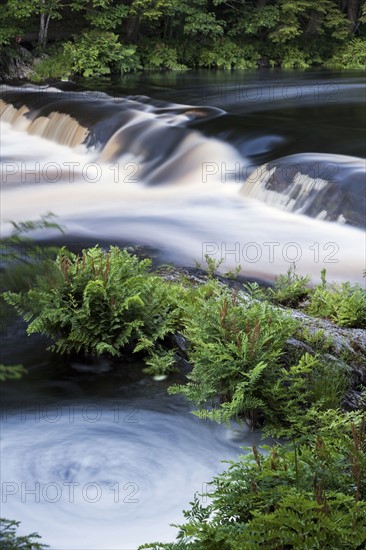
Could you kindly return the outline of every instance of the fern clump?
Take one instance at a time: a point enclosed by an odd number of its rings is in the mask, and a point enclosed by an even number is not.
[[[288,270],[286,274],[277,277],[273,288],[268,288],[267,293],[268,299],[280,305],[291,307],[297,307],[309,296],[310,292],[309,284],[311,279],[309,276],[301,276],[296,273],[296,266],[292,265]]]
[[[97,246],[84,251],[80,257],[64,249],[60,250],[55,261],[48,261],[48,274],[38,277],[35,284],[29,291],[16,293],[10,292],[5,293],[5,298],[8,303],[14,306],[28,323],[27,334],[40,333],[55,339],[53,349],[60,353],[83,352],[98,355],[106,353],[118,357],[125,351],[142,352],[148,357],[154,352],[155,356],[163,351],[162,344],[167,335],[175,331],[180,319],[178,304],[184,290],[176,285],[167,283],[157,276],[150,273],[151,259],[140,260],[128,251],[113,247],[106,251]]]
[[[316,404],[319,410],[340,406],[348,387],[348,375],[338,364],[334,365],[323,359],[321,355],[305,353],[296,359],[295,354],[289,351],[289,341],[299,326],[289,313],[264,301],[248,299],[246,295],[222,285],[213,279],[190,293],[191,299],[185,301],[183,308],[184,335],[190,344],[187,353],[192,369],[185,384],[174,385],[169,388],[169,393],[180,393],[195,404],[198,410],[194,412],[199,417],[227,423],[231,420],[245,421],[252,429],[263,425],[287,428],[302,420],[303,413]]]
[[[281,375],[282,368],[280,359],[284,353],[286,341],[294,330],[295,323],[288,314],[266,303],[248,301],[245,296],[229,289],[212,280],[196,290],[195,298],[185,306],[184,313],[185,328],[184,335],[190,343],[188,359],[193,368],[187,377],[188,384],[170,387],[170,393],[182,393],[199,407],[198,415],[225,422],[231,418],[244,418],[250,425],[256,425],[262,419],[271,418],[275,411],[276,406],[270,399],[271,389]]]
[[[286,273],[278,276],[272,288],[263,289],[256,283],[251,283],[244,286],[253,299],[267,300],[274,304],[286,307],[301,309],[311,316],[325,318],[343,327],[354,328],[366,328],[366,290],[359,285],[347,282],[340,284],[326,282],[326,270],[321,271],[321,284],[311,287],[311,276],[301,276],[296,271],[296,266],[292,265]]]
[[[340,284],[329,284],[326,280],[326,272],[322,271],[322,283],[317,286],[312,294],[310,303],[307,310],[310,315],[327,318],[341,326],[348,327],[366,328],[366,291],[359,285],[352,285],[348,282]]]

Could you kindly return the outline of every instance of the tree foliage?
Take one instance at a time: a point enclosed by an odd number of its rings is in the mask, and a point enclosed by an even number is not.
[[[94,76],[112,71],[159,68],[168,69],[181,69],[185,67],[252,68],[261,65],[289,68],[305,68],[312,65],[327,64],[334,67],[361,69],[365,67],[365,46],[366,12],[362,0],[300,0],[262,0],[255,2],[229,2],[222,0],[74,0],[67,2],[60,0],[6,0],[0,7],[3,23],[0,39],[0,44],[28,41],[27,34],[37,29],[39,46],[45,48],[47,40],[59,46],[58,54],[64,53],[62,58],[67,65],[69,56],[76,58],[70,69],[73,75]],[[49,68],[49,76],[65,76],[59,67],[59,58],[53,73]],[[65,30],[70,27],[69,36],[60,35],[60,22]],[[39,77],[44,77],[44,68]],[[195,48],[191,49],[193,39]]]

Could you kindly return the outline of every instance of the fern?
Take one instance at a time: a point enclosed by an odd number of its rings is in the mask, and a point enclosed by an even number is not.
[[[125,251],[112,246],[108,252],[98,247],[84,250],[80,257],[64,249],[60,250],[55,260],[49,263],[47,276],[39,276],[34,286],[27,292],[6,292],[5,298],[29,324],[27,330],[28,334],[41,333],[50,337],[55,341],[53,349],[59,353],[82,352],[96,354],[107,354],[118,357],[127,349],[137,352],[143,352],[146,358],[150,357],[156,347],[170,334],[176,331],[180,324],[179,301],[185,291],[179,287],[165,282],[159,277],[150,273],[150,260],[141,260]],[[167,370],[166,364],[163,370]]]

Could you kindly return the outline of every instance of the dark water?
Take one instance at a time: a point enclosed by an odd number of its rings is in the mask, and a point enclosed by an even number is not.
[[[223,110],[227,113],[219,119],[191,124],[210,136],[218,137],[233,144],[244,155],[264,163],[275,158],[303,152],[315,152],[365,157],[366,96],[365,75],[362,71],[349,71],[337,72],[321,70],[315,71],[239,71],[187,71],[171,73],[149,73],[126,76],[116,84],[96,82],[96,89],[105,91],[115,97],[130,95],[144,95],[155,100],[188,105],[213,106]],[[85,89],[95,89],[89,82]]]
[[[1,93],[8,106],[2,112],[2,184],[3,236],[11,229],[6,220],[34,219],[51,210],[67,228],[62,241],[84,242],[136,242],[154,247],[166,259],[190,266],[207,252],[216,258],[225,257],[224,270],[241,265],[243,275],[271,279],[297,259],[299,271],[318,277],[323,266],[333,279],[363,282],[366,247],[365,234],[365,77],[358,73],[260,71],[256,72],[191,72],[130,75],[118,82],[59,83],[53,88],[4,86]],[[181,521],[181,509],[222,466],[220,460],[236,456],[242,444],[250,444],[260,436],[199,421],[180,398],[167,396],[168,381],[157,382],[144,376],[139,365],[78,362],[52,356],[44,339],[26,338],[23,328],[9,327],[3,335],[2,361],[8,364],[23,363],[30,371],[22,380],[4,384],[1,432],[2,515],[22,521],[23,532],[38,530],[55,550],[134,548],[147,540],[171,540],[175,533],[168,523]]]

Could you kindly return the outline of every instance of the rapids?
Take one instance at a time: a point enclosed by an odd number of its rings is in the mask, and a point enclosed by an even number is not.
[[[221,270],[230,270],[241,265],[241,275],[271,280],[295,261],[300,272],[310,274],[318,281],[321,268],[326,267],[330,278],[361,282],[365,259],[365,160],[337,153],[299,152],[295,155],[276,158],[268,164],[255,163],[244,134],[240,148],[236,139],[222,140],[223,132],[217,132],[217,137],[209,136],[213,124],[225,126],[230,115],[220,106],[195,106],[152,100],[145,96],[112,96],[103,92],[63,91],[56,88],[17,87],[3,86],[1,110],[2,122],[2,230],[4,235],[11,228],[7,221],[29,219],[50,211],[56,214],[74,241],[85,239],[141,243],[158,249],[164,258],[179,264],[193,265],[195,260],[203,261],[205,254],[225,259]],[[267,136],[267,148],[276,147],[283,137]],[[263,142],[255,138],[252,147],[263,148]],[[283,94],[278,100],[279,109],[283,107]],[[362,94],[359,88],[355,85],[351,89]],[[307,100],[312,87],[303,95]],[[340,97],[345,92],[341,84]],[[269,107],[262,102],[264,112]]]

